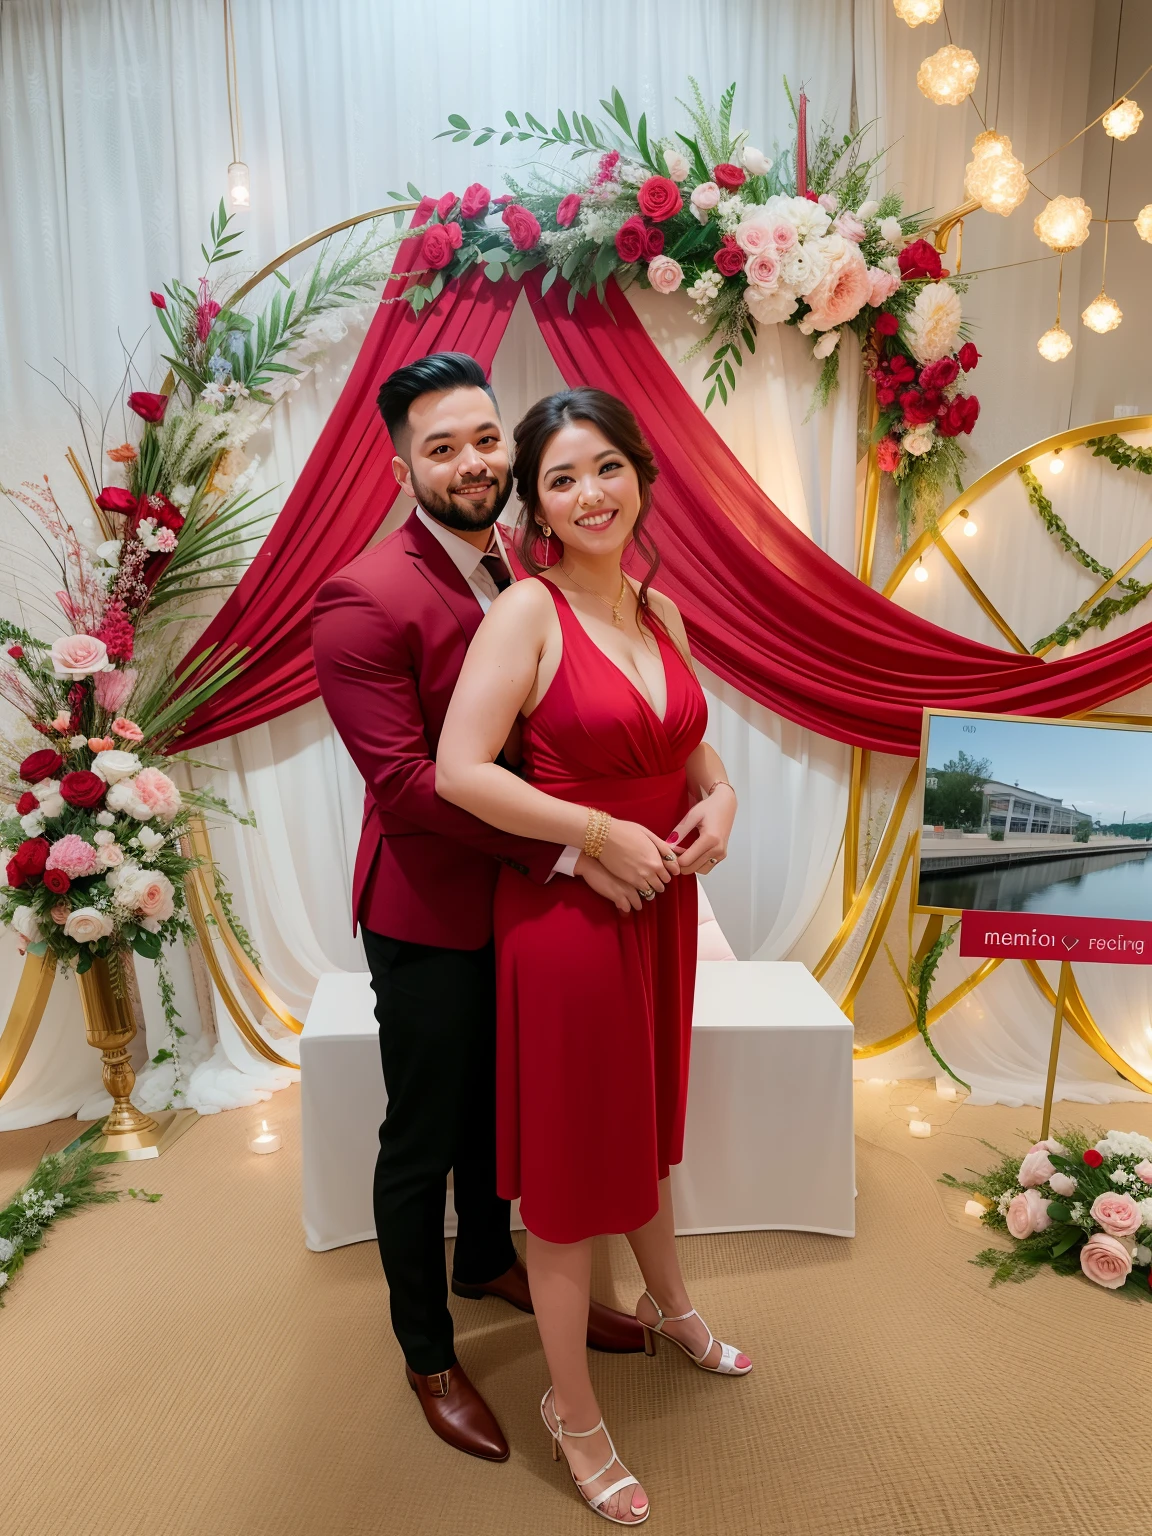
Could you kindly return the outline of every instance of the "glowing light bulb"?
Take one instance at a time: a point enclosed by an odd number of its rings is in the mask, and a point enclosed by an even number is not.
[[[1058,324],[1045,332],[1037,341],[1037,348],[1043,358],[1051,362],[1057,362],[1067,357],[1073,347],[1072,337]]]
[[[975,536],[978,531],[978,525],[969,517],[965,522],[964,531],[964,535],[970,538]]]
[[[938,19],[943,8],[943,0],[893,0],[894,6],[897,16],[913,28],[924,23],[933,23]]]
[[[1052,456],[1049,466],[1050,472],[1054,474],[1058,474],[1064,471],[1065,465],[1061,456],[1062,450],[1055,450]]]
[[[989,130],[978,135],[973,144],[972,157],[965,170],[965,190],[970,197],[978,201],[985,210],[1006,216],[1022,203],[1027,195],[1029,185],[1023,164],[1013,153],[1010,137]]]
[[[228,168],[228,178],[229,200],[232,208],[238,210],[250,208],[250,182],[248,166],[242,162],[232,162]]]
[[[1102,291],[1082,313],[1081,318],[1084,324],[1093,331],[1102,334],[1112,331],[1119,326],[1123,317],[1122,312],[1117,303]]]
[[[1127,98],[1123,98],[1107,111],[1102,118],[1102,125],[1108,135],[1118,140],[1125,140],[1130,137],[1137,131],[1144,114],[1135,101]]]
[[[1135,220],[1136,231],[1141,239],[1152,244],[1152,202],[1141,209]]]
[[[928,574],[922,563],[922,556],[916,566],[914,572],[914,578],[919,582],[926,582],[928,579]]]
[[[917,85],[922,94],[935,103],[943,105],[959,105],[970,95],[976,84],[980,71],[979,63],[970,51],[948,44],[922,62],[917,73]]]
[[[1039,238],[1054,251],[1061,254],[1066,253],[1080,246],[1089,237],[1092,212],[1081,197],[1058,196],[1050,201],[1034,221],[1034,231]]]

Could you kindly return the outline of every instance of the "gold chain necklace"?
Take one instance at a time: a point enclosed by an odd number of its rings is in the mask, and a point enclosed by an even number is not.
[[[611,610],[614,624],[620,624],[621,620],[620,613],[628,588],[627,578],[621,572],[621,590],[615,604],[601,594],[587,587],[576,578],[561,564],[560,568],[568,578],[580,589],[593,596]]]

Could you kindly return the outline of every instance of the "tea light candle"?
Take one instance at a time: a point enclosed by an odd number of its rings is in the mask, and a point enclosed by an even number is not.
[[[964,1210],[965,1215],[978,1219],[982,1218],[986,1208],[978,1201],[970,1199],[965,1203]]]
[[[281,1138],[278,1132],[268,1126],[266,1120],[262,1120],[260,1130],[250,1139],[248,1144],[251,1151],[258,1154],[267,1154],[279,1150],[281,1146]]]
[[[930,1123],[926,1121],[916,1120],[910,1120],[909,1125],[910,1132],[914,1137],[926,1138],[930,1136],[932,1128]]]

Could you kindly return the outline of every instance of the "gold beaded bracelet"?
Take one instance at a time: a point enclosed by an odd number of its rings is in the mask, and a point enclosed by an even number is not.
[[[582,851],[590,858],[599,859],[612,824],[612,817],[608,813],[589,807],[588,821]]]

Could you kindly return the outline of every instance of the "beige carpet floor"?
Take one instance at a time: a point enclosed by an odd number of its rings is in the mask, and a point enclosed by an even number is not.
[[[154,1205],[128,1199],[61,1224],[10,1289],[0,1316],[0,1530],[7,1536],[508,1536],[600,1530],[550,1456],[536,1406],[547,1380],[532,1321],[495,1302],[455,1302],[461,1357],[499,1415],[514,1449],[510,1463],[492,1467],[451,1452],[428,1432],[403,1378],[374,1245],[311,1255],[301,1239],[296,1089],[275,1098],[285,1149],[265,1159],[247,1153],[244,1111],[203,1120],[159,1163],[116,1172],[118,1181],[163,1193]],[[981,1136],[1008,1146],[1016,1126],[1035,1133],[1037,1112],[948,1106],[925,1084],[858,1087],[858,1237],[850,1241],[801,1234],[759,1233],[681,1240],[694,1299],[717,1331],[753,1354],[757,1368],[747,1380],[709,1378],[671,1349],[656,1358],[592,1356],[607,1421],[651,1496],[653,1536],[1082,1536],[1144,1536],[1150,1530],[1152,1309],[1053,1274],[994,1291],[968,1260],[987,1239],[935,1177],[985,1162]],[[71,1122],[0,1136],[0,1196],[15,1188],[47,1145],[62,1146],[77,1130]],[[599,1258],[598,1293],[630,1304],[639,1287],[625,1243],[609,1240]],[[1152,1106],[1099,1111],[1059,1105],[1057,1119],[1152,1131]],[[930,1141],[914,1142],[905,1128],[911,1103],[938,1128]],[[804,1146],[780,1177],[804,1178]]]

